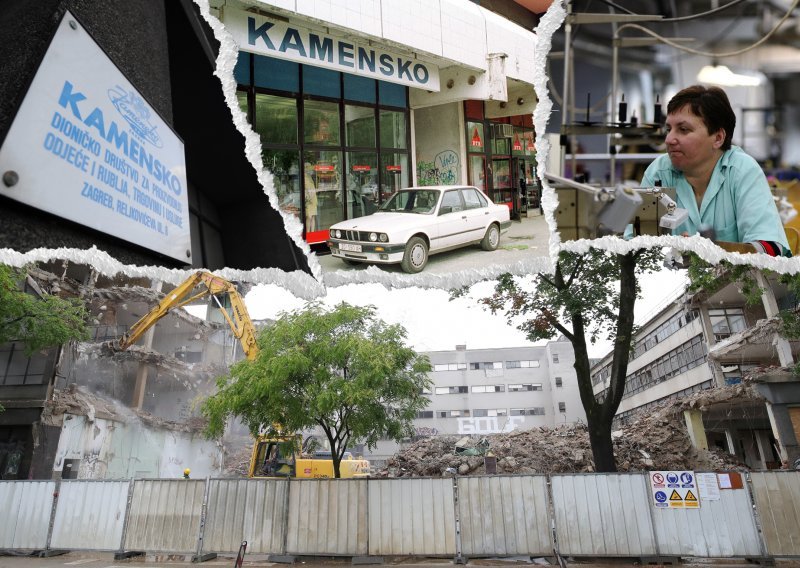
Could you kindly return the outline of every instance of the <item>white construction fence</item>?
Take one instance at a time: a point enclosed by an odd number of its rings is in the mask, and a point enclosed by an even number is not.
[[[316,556],[388,556],[453,557],[457,562],[469,557],[546,556],[663,558],[690,557],[763,559],[800,556],[800,471],[714,474],[737,480],[686,498],[685,506],[670,502],[652,487],[650,474],[503,475],[433,478],[314,480],[283,479],[235,480],[140,479],[120,481],[0,481],[0,550],[25,551],[71,550],[184,554],[200,559],[212,554],[234,554],[242,541],[247,541],[249,553]]]

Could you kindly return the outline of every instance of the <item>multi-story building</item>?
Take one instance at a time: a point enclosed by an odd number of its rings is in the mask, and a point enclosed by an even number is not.
[[[622,423],[635,420],[639,413],[670,401],[677,401],[699,391],[709,390],[701,408],[688,409],[684,413],[689,434],[697,447],[715,447],[736,455],[753,468],[772,468],[797,459],[800,434],[800,384],[790,372],[778,371],[792,366],[800,349],[800,345],[779,335],[779,311],[796,308],[796,297],[774,279],[754,272],[763,291],[760,303],[749,306],[739,284],[729,283],[712,292],[685,293],[640,326],[629,363],[624,396],[617,413],[617,420]],[[608,388],[612,357],[611,352],[591,368],[595,395]]]
[[[440,435],[485,435],[541,426],[549,427],[586,420],[579,393],[574,365],[574,353],[570,342],[563,339],[538,346],[480,349],[469,349],[464,345],[458,345],[455,350],[426,352],[433,367],[431,377],[433,384],[428,394],[431,404],[417,416],[415,425],[418,438]],[[395,443],[383,442],[369,457],[378,461],[394,453],[398,448]]]

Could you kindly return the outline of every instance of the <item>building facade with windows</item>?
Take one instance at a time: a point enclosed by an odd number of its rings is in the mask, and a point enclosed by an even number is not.
[[[717,448],[736,455],[752,468],[774,468],[798,458],[798,439],[800,435],[800,384],[790,373],[769,371],[775,367],[783,369],[793,366],[800,348],[797,342],[787,340],[780,335],[779,311],[796,309],[797,300],[785,286],[759,272],[753,272],[762,290],[761,301],[749,306],[739,284],[729,283],[712,292],[685,293],[641,325],[633,345],[624,394],[616,418],[619,423],[635,421],[638,415],[670,401],[676,402],[700,391],[709,391],[702,409],[685,411],[686,425],[697,446]],[[608,388],[612,357],[611,352],[591,368],[594,393],[599,396]],[[752,384],[755,392],[735,388],[749,374],[746,384]]]
[[[240,50],[234,73],[239,103],[261,140],[263,167],[271,174],[281,210],[301,221],[305,240],[312,245],[326,242],[329,227],[336,222],[372,213],[397,189],[412,185],[473,184],[485,191],[496,203],[506,203],[517,217],[536,204],[535,153],[532,115],[536,101],[533,87],[537,16],[518,1],[487,8],[467,0],[435,0],[431,2],[389,0],[361,3],[340,10],[334,2],[292,3],[264,0],[240,0],[212,3],[212,13],[222,21]]]
[[[484,435],[503,433],[536,427],[550,427],[586,420],[578,389],[572,346],[568,340],[558,340],[540,346],[479,349],[469,349],[461,344],[454,350],[426,352],[433,368],[430,376],[433,384],[427,395],[430,400],[429,406],[420,413],[415,421],[416,437]],[[377,463],[398,451],[396,443],[384,441],[368,457]]]

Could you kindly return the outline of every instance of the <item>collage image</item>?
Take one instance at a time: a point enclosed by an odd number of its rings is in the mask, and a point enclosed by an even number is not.
[[[53,550],[203,561],[218,555],[257,556],[270,562],[377,563],[378,558],[528,558],[566,567],[577,559],[759,558],[800,559],[800,133],[798,0],[56,0],[0,2],[0,512],[0,568],[27,568]]]

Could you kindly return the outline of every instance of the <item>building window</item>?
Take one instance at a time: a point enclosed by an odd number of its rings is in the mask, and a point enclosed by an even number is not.
[[[510,369],[515,368],[537,368],[541,366],[538,360],[524,360],[520,361],[506,361],[506,368]]]
[[[436,387],[435,392],[437,395],[444,394],[459,394],[468,392],[468,386],[453,386],[451,387]]]
[[[559,362],[559,355],[555,353],[553,354],[552,355],[552,361],[554,364],[558,364]]]
[[[699,317],[699,310],[690,310],[672,315],[669,319],[641,338],[637,338],[631,359],[635,359],[654,347]]]
[[[431,419],[435,416],[433,411],[426,410],[424,411],[419,411],[417,414],[416,418],[419,419]]]
[[[508,391],[511,392],[538,391],[542,391],[542,385],[538,383],[533,384],[508,384]]]
[[[719,341],[746,329],[746,323],[743,308],[722,308],[720,309],[709,309],[708,311],[715,340]]]
[[[438,372],[443,371],[449,371],[466,370],[466,363],[446,363],[442,364],[434,364],[434,371]]]
[[[471,362],[470,365],[470,369],[473,370],[490,369],[488,370],[500,369],[504,368],[502,362]]]
[[[559,413],[565,413],[566,411],[566,406],[565,402],[559,402],[558,405],[558,409]]]
[[[470,417],[470,410],[446,410],[444,411],[436,411],[437,418],[447,418]]]
[[[508,415],[507,409],[472,409],[472,417],[503,417]]]
[[[752,363],[743,363],[741,364],[735,364],[731,365],[725,364],[721,364],[721,370],[723,374],[725,385],[732,385],[739,384],[747,373],[759,365]]]
[[[471,387],[471,393],[484,393],[505,392],[505,385],[479,385]]]
[[[555,385],[558,389],[559,388],[563,387],[563,382],[561,377],[555,377]]]
[[[544,415],[545,415],[545,407],[534,407],[532,408],[514,408],[510,409],[510,415],[513,416]]]
[[[36,352],[32,357],[27,357],[24,352],[24,348],[21,343],[13,342],[5,345],[0,345],[0,386],[31,385],[39,385],[47,382],[44,375],[49,355],[44,355]]]

